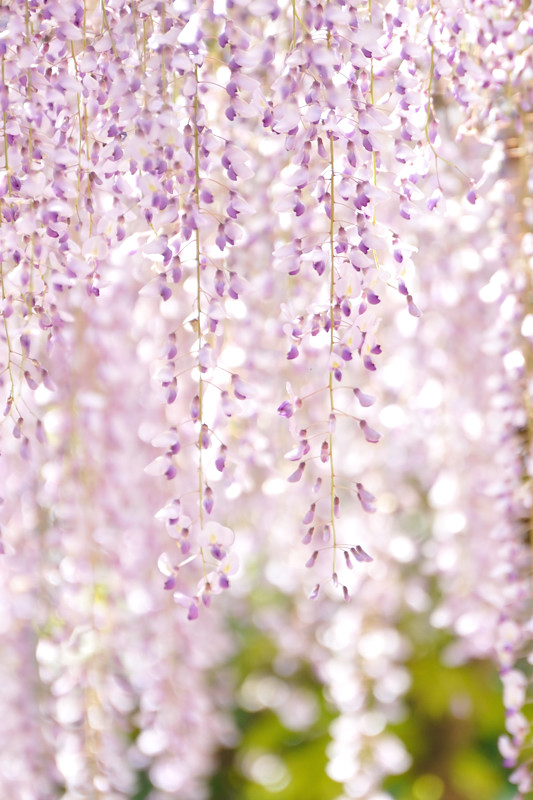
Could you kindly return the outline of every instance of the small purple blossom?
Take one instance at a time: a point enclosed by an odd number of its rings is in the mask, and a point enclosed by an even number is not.
[[[371,395],[364,393],[358,388],[354,388],[353,391],[359,402],[361,406],[366,407],[372,406],[376,399]]]
[[[374,363],[368,354],[363,355],[363,363],[365,368],[370,371],[375,371],[376,367]]]
[[[300,462],[297,469],[287,478],[288,482],[293,483],[300,481],[304,471],[305,467],[305,462]]]
[[[211,514],[214,504],[214,496],[211,487],[207,486],[204,493],[203,506],[207,514]]]
[[[370,562],[374,559],[366,553],[360,545],[356,546],[351,548],[350,551],[353,556],[357,561],[362,562]]]
[[[287,358],[288,360],[292,360],[298,357],[299,353],[297,346],[293,344],[287,354]]]
[[[278,414],[286,418],[289,418],[293,416],[293,409],[292,404],[288,401],[284,401],[278,406],[277,410]]]
[[[302,521],[303,524],[306,525],[310,524],[313,521],[316,507],[316,503],[312,503],[304,517]]]
[[[200,402],[199,395],[195,395],[192,400],[190,410],[191,418],[194,420],[198,420],[200,412]]]
[[[376,443],[380,440],[381,436],[378,432],[371,428],[364,419],[360,421],[360,427],[365,437],[366,441],[372,443]]]
[[[311,543],[314,531],[314,527],[310,527],[306,532],[302,538],[302,543],[306,545],[310,543]]]
[[[411,295],[407,295],[407,302],[408,310],[411,315],[415,317],[419,317],[421,316],[421,312],[419,308],[415,304]]]

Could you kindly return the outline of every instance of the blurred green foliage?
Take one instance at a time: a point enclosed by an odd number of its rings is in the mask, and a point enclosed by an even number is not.
[[[390,728],[405,744],[413,760],[411,768],[403,775],[387,778],[383,788],[398,800],[511,800],[515,793],[507,781],[507,771],[503,769],[497,745],[498,738],[504,728],[504,717],[499,680],[493,664],[482,661],[469,662],[458,667],[449,667],[442,663],[442,655],[447,643],[444,635],[428,631],[428,640],[433,639],[432,646],[426,646],[424,653],[417,649],[408,665],[412,676],[412,685],[405,699],[406,714],[402,722]]]
[[[318,712],[314,721],[305,731],[290,729],[285,726],[274,709],[266,708],[253,712],[239,705],[235,709],[235,721],[241,738],[236,749],[221,751],[219,761],[219,767],[210,784],[210,797],[214,800],[271,800],[276,796],[288,800],[332,800],[339,795],[340,787],[326,775],[326,748],[329,741],[328,728],[335,715],[324,700],[321,687],[308,665],[302,662],[295,671],[280,678],[285,687],[303,691],[313,700]],[[237,632],[241,646],[233,666],[238,687],[248,679],[280,679],[274,667],[276,649],[268,635],[256,626],[238,627]]]
[[[453,667],[444,664],[451,639],[446,634],[433,628],[419,617],[411,616],[402,621],[402,631],[412,643],[412,656],[407,664],[412,676],[412,683],[404,701],[405,712],[402,719],[388,729],[403,741],[412,758],[412,765],[405,774],[386,778],[382,789],[397,800],[509,800],[516,794],[508,782],[508,772],[502,767],[496,741],[505,727],[499,678],[493,663],[477,660]],[[308,665],[302,663],[295,672],[282,680],[312,693],[318,705],[319,713],[311,726],[304,731],[287,730],[274,709],[266,708],[254,712],[239,706],[235,708],[235,719],[240,735],[238,747],[220,753],[218,769],[210,784],[210,800],[270,800],[274,797],[290,800],[332,800],[342,794],[342,788],[326,775],[326,748],[329,741],[328,728],[335,715],[323,698],[322,689]],[[240,648],[233,667],[239,686],[250,676],[273,676],[276,653],[273,641],[262,631],[255,627],[239,628]],[[274,756],[273,777],[279,772],[279,781],[260,781],[249,763],[265,754]]]
[[[516,796],[497,748],[497,739],[504,729],[504,716],[499,677],[493,664],[487,661],[472,661],[456,666],[448,666],[451,639],[448,634],[431,627],[425,615],[406,614],[398,626],[411,644],[411,656],[406,664],[413,681],[403,701],[404,714],[389,730],[403,741],[412,759],[411,768],[402,775],[392,776],[384,780],[383,790],[396,800],[511,800]],[[326,771],[330,725],[336,712],[324,699],[322,687],[308,663],[300,660],[288,670],[282,670],[273,638],[259,625],[242,621],[255,619],[248,614],[233,623],[236,646],[234,659],[227,667],[238,690],[233,702],[234,720],[239,736],[236,747],[219,751],[217,768],[209,783],[209,800],[334,800],[342,794],[342,787],[329,778]],[[290,719],[291,698],[301,693],[311,701],[314,711],[310,724],[304,728],[286,724]],[[256,710],[246,702],[246,686],[270,687],[273,703],[258,702]],[[146,800],[152,789],[148,774],[139,773],[138,791],[132,800]],[[264,605],[277,601],[287,614],[293,613],[286,598],[269,598]],[[283,689],[285,702],[276,703],[276,686]]]

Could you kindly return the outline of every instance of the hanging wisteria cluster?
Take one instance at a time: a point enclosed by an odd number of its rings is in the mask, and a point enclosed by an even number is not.
[[[533,791],[530,722],[525,714],[533,656],[530,577],[533,522],[533,282],[533,13],[520,0],[205,0],[11,0],[0,7],[0,387],[1,672],[0,785],[2,796],[31,800],[134,797],[142,775],[151,783],[150,800],[206,798],[217,749],[239,742],[230,712],[236,687],[224,665],[238,648],[234,619],[251,613],[254,587],[268,585],[292,600],[292,614],[276,603],[252,620],[274,639],[283,658],[308,660],[335,710],[327,768],[343,799],[383,800],[382,780],[409,768],[410,754],[387,727],[402,716],[410,644],[398,628],[405,613],[420,614],[451,635],[450,664],[490,657],[500,671],[506,715],[499,746],[519,798]]]

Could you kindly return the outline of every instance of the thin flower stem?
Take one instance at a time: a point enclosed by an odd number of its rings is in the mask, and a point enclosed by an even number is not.
[[[26,44],[30,43],[31,39],[32,31],[31,33],[30,14],[29,4],[28,0],[25,0],[25,16],[26,38]]]
[[[370,93],[371,105],[375,106],[374,89],[374,60],[371,56],[370,63]],[[372,148],[372,163],[373,183],[374,187],[377,187],[377,159],[375,150]],[[377,270],[380,269],[379,259],[376,251],[374,248],[372,251]],[[374,202],[372,218],[372,223],[374,227],[376,224],[376,213],[375,202]],[[371,21],[372,19],[372,2],[369,0],[368,5],[368,12]]]
[[[161,76],[162,94],[164,98],[165,94],[166,96],[168,83],[167,76],[165,60],[165,54],[163,48],[161,51]],[[164,34],[165,30],[165,6],[166,5],[162,4],[161,9],[160,21],[161,29],[161,33]]]
[[[309,34],[309,31],[302,18],[298,14],[296,10],[296,0],[292,0],[292,43],[291,47],[294,49],[296,45],[296,22],[298,22],[301,27],[306,34]],[[328,33],[328,38],[329,36],[329,31]],[[329,37],[328,39],[328,44],[329,42]]]
[[[90,158],[88,124],[88,115],[86,101],[83,106],[83,129],[81,126],[81,118],[80,121],[80,134],[85,140],[85,146],[87,162],[89,162]],[[89,213],[89,236],[92,236],[93,214]],[[91,183],[89,179],[87,182],[87,195],[89,199],[91,196]],[[80,181],[81,179],[81,160],[80,162]]]
[[[29,288],[27,307],[28,305],[28,312],[31,313],[32,308],[31,308],[33,300],[34,286],[34,279],[35,257],[35,237],[33,234],[31,237],[30,254],[30,268],[29,283],[28,290]]]
[[[25,16],[26,38],[26,44],[30,44],[32,33],[31,29],[29,3],[28,0],[25,0]],[[30,121],[28,131],[28,150],[30,165],[33,159],[33,127]],[[31,78],[31,71],[29,68],[26,73],[27,83],[27,97],[29,101],[32,93]]]
[[[12,368],[12,360],[13,352],[12,350],[9,332],[6,316],[3,314],[3,319],[6,342],[8,351],[7,366],[10,382],[10,398],[14,403],[15,399],[15,386]],[[6,295],[4,283],[3,262],[0,258],[0,281],[2,300],[5,300]]]
[[[77,194],[74,207],[79,216],[79,209],[78,211],[81,195],[81,183],[82,167],[81,163],[82,159],[83,141],[83,124],[81,112],[80,95],[78,92],[77,97],[77,104],[79,124],[79,134],[78,157],[77,182]],[[75,58],[74,61],[76,65]]]
[[[515,151],[518,164],[518,176],[519,192],[518,201],[520,205],[519,217],[520,223],[520,240],[525,241],[527,235],[531,234],[531,226],[528,222],[526,213],[529,196],[528,184],[532,165],[531,150],[529,146],[527,133],[531,131],[531,123],[524,111],[520,109],[520,116],[521,122],[519,140],[519,146]],[[525,452],[530,453],[532,448],[533,438],[533,406],[530,388],[526,379],[522,395],[522,399],[526,413]],[[530,269],[527,260],[522,255],[519,259],[519,266],[523,272],[525,279],[525,285],[523,293],[524,301],[524,316],[531,314],[533,310],[532,297],[533,285]],[[530,577],[533,581],[533,507],[529,507],[528,532],[531,564],[530,569]],[[526,364],[526,376],[531,376],[533,372],[533,357],[531,353],[531,348],[525,348],[524,353]],[[525,481],[531,481],[526,468],[524,477]]]
[[[203,382],[201,369],[199,369],[198,386],[199,409],[198,420],[199,424],[198,443],[199,456],[198,475],[199,509],[201,529],[203,526],[203,455],[202,438],[203,410]],[[200,352],[202,345],[202,339],[201,316],[202,312],[201,301],[201,252],[199,228],[197,224],[195,233],[196,287],[197,291],[196,296],[198,349]],[[196,207],[199,215],[200,209],[200,189],[199,150],[198,117],[198,93],[196,92],[194,99],[194,143],[195,165],[195,184],[194,191]],[[198,69],[195,65],[195,79],[198,87]]]
[[[434,156],[437,170],[437,162],[441,161],[445,164],[451,167],[466,179],[471,184],[469,176],[454,163],[445,158],[439,154],[430,139],[429,127],[431,119],[432,103],[432,94],[434,75],[434,63],[435,49],[432,44],[430,52],[430,68],[427,93],[427,110],[425,127],[424,129],[427,142]],[[433,2],[431,2],[431,10],[433,10]]]
[[[374,66],[373,57],[371,57],[370,78],[370,92],[371,104],[373,108],[375,104],[374,97]],[[372,162],[373,184],[375,188],[377,185],[377,167],[376,154],[374,149],[372,149]],[[376,222],[375,203],[374,202],[373,219],[374,226]]]
[[[143,73],[146,73],[147,57],[147,43],[148,37],[147,28],[148,20],[144,18],[143,23],[143,56],[142,61]]]
[[[103,24],[107,31],[109,35],[114,56],[118,59],[118,55],[109,23],[105,6],[104,0],[101,0],[102,16]]]
[[[296,0],[292,0],[292,48],[294,48],[296,44]]]
[[[76,76],[78,76],[78,72],[79,72],[75,53],[74,44],[75,43],[71,42],[71,51],[72,57],[74,64]],[[79,92],[78,94],[78,110],[79,108]]]
[[[372,153],[373,186],[377,188],[377,160],[375,151],[373,148]],[[371,101],[374,106],[374,99],[373,82],[374,78],[373,71],[373,57],[371,60]],[[376,251],[374,248],[372,252],[376,267],[379,271],[380,267],[378,256]],[[374,202],[372,218],[372,223],[374,227],[376,224],[376,211],[375,202]]]
[[[430,55],[430,72],[429,77],[427,94],[428,98],[427,107],[427,111],[425,128],[426,136],[429,142],[429,126],[431,118],[431,107],[432,87],[434,75],[434,47],[432,45]]]
[[[88,104],[84,103],[84,133],[85,137],[86,155],[88,162],[90,158],[89,144],[88,123],[88,116],[87,105]],[[89,194],[90,192],[90,183],[89,185]]]
[[[5,335],[8,352],[8,362],[7,366],[10,379],[10,397],[14,402],[15,398],[15,388],[12,370],[12,351],[9,333],[6,316],[3,315]],[[9,173],[8,150],[7,133],[6,129],[7,123],[7,112],[3,111],[3,116],[5,165],[7,175],[8,191],[9,195],[12,195],[11,178]],[[5,300],[6,295],[5,291],[3,265],[3,259],[0,263],[0,280],[2,296],[2,300]],[[2,60],[2,81],[5,86],[5,58],[3,55]]]
[[[334,231],[335,217],[334,213],[335,203],[334,141],[333,134],[330,134],[330,152],[331,174],[330,196],[331,200],[330,223],[330,257],[331,261],[330,282],[330,312],[329,385],[330,413],[333,413],[334,406],[333,383],[333,372],[331,368],[331,360],[333,355],[334,341],[335,270],[334,263],[335,254],[334,241]],[[330,519],[333,547],[333,572],[335,572],[336,548],[336,535],[334,510],[335,488],[335,477],[333,451],[333,435],[330,431],[329,436],[330,489]]]
[[[8,151],[7,128],[7,111],[3,111],[3,129],[4,145],[5,167],[7,178],[8,189],[8,193],[11,197],[12,192],[11,179],[9,169]],[[2,82],[5,87],[5,56],[2,56]]]

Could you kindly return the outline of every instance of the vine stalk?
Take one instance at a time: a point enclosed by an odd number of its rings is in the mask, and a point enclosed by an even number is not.
[[[330,295],[329,299],[330,313],[330,344],[329,387],[330,415],[334,413],[333,380],[333,373],[331,362],[333,356],[334,340],[335,267],[334,229],[335,219],[335,199],[334,140],[333,133],[330,133],[330,154],[331,176],[330,196],[331,200],[330,219],[330,230],[329,234],[331,267],[330,278]],[[333,550],[333,571],[335,574],[336,550],[335,507],[335,478],[333,444],[333,434],[330,428],[329,435],[330,486],[330,515]]]
[[[198,479],[200,525],[203,529],[203,461],[202,454],[203,394],[203,382],[201,368],[199,364],[198,390],[199,408],[198,418],[199,422],[198,445],[199,455]],[[198,342],[198,351],[200,352],[202,346],[201,307],[201,250],[198,220],[195,233],[196,289],[197,330]],[[194,149],[195,171],[195,184],[194,191],[196,207],[198,215],[200,211],[200,189],[199,144],[198,121],[198,89],[194,98]],[[195,65],[196,86],[198,87],[198,69]]]

